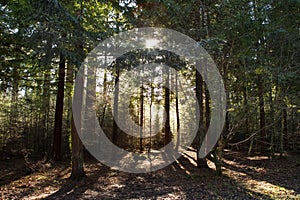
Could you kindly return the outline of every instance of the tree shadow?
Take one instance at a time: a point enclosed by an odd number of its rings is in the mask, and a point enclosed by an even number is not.
[[[64,177],[70,174],[70,169],[69,164],[65,164],[60,170],[56,170],[57,174],[53,176],[52,180],[42,180],[34,186],[40,188],[42,192],[51,184],[57,184],[57,191],[49,195],[44,194],[43,198],[48,199],[173,199],[177,198],[184,199],[271,199],[270,197],[247,189],[243,184],[226,176],[218,176],[213,168],[213,163],[208,164],[211,168],[200,169],[196,167],[195,156],[195,152],[189,153],[177,159],[173,164],[154,172],[138,174],[127,173],[114,170],[107,167],[94,160],[85,162],[85,169],[87,177],[80,181],[74,181]],[[34,188],[32,188],[16,196],[20,199],[35,195]],[[57,178],[57,182],[53,181]]]
[[[298,194],[300,194],[300,168],[299,161],[299,156],[295,156],[282,158],[276,158],[270,159],[266,156],[247,156],[246,154],[242,154],[238,152],[233,152],[224,154],[224,159],[223,166],[229,169],[234,171],[243,173],[249,176],[254,180],[261,181],[265,181],[274,185],[286,188],[287,189],[295,191]]]
[[[24,159],[20,158],[10,158],[12,159],[0,160],[0,186],[7,185],[28,175],[30,175],[23,170],[25,165]]]
[[[44,199],[52,200],[61,199],[77,199],[77,197],[83,196],[86,191],[95,189],[97,184],[101,184],[101,182],[99,182],[101,178],[107,176],[107,175],[110,171],[109,167],[102,165],[94,160],[90,160],[86,165],[88,166],[88,170],[86,172],[87,176],[83,178],[83,179],[79,181],[73,180],[69,178],[65,178],[62,185],[59,190]]]
[[[167,198],[172,199],[176,198],[189,199],[255,199],[260,198],[267,199],[271,199],[270,197],[248,190],[234,180],[224,176],[223,177],[217,176],[213,169],[198,169],[188,157],[182,156],[173,164],[163,169],[151,173],[135,174],[128,173],[112,170],[100,164],[88,164],[93,165],[97,167],[87,173],[87,178],[79,182],[68,180],[67,179],[60,189],[60,190],[49,196],[45,199],[77,199],[81,198],[104,199],[162,199]]]

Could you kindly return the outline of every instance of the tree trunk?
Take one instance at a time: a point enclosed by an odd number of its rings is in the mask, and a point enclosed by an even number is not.
[[[103,126],[105,117],[106,110],[107,104],[107,72],[108,71],[104,70],[103,88],[103,100],[104,106],[103,104],[102,118],[100,122],[100,126]]]
[[[74,180],[79,180],[86,176],[85,175],[85,174],[83,166],[83,146],[81,141],[78,135],[79,131],[80,131],[81,127],[77,127],[78,129],[75,128],[74,120],[72,116],[71,129],[71,136],[72,154],[72,167],[71,176],[70,178]]]
[[[175,84],[176,100],[176,113],[177,129],[177,134],[176,149],[178,152],[178,147],[179,149],[181,135],[180,134],[180,121],[179,106],[178,88],[178,75],[176,71],[175,78]]]
[[[61,150],[62,146],[62,126],[63,114],[64,94],[64,88],[65,82],[64,84],[65,74],[65,57],[61,53],[60,57],[59,68],[59,72],[57,93],[56,102],[55,117],[54,132],[53,143],[52,158],[57,161],[62,159],[62,154]]]
[[[116,122],[118,119],[118,109],[119,93],[119,83],[118,85],[119,77],[119,69],[116,69],[115,86],[114,96],[113,117],[114,118],[113,123],[113,130],[112,137],[112,141],[115,145],[117,143],[117,139],[118,131],[119,131],[118,126]]]
[[[18,68],[17,66],[13,66],[13,70],[12,74],[13,78],[12,85],[11,105],[10,110],[10,116],[9,114],[10,121],[10,125],[9,129],[12,131],[10,133],[12,137],[16,137],[16,135],[18,131],[17,125],[18,111],[17,103],[18,99],[19,85],[19,73]]]
[[[143,140],[142,135],[143,128],[144,112],[144,98],[143,94],[144,90],[143,82],[142,80],[142,85],[140,89],[140,124],[139,122],[140,128],[140,152],[144,151],[143,150],[143,142],[142,144]]]
[[[260,119],[260,152],[263,153],[265,152],[265,119],[265,110],[264,95],[264,91],[262,78],[260,75],[258,85],[259,101]]]
[[[199,158],[198,154],[202,144],[203,144],[203,139],[205,138],[204,121],[204,117],[203,94],[203,81],[202,77],[198,71],[196,69],[196,97],[198,102],[199,112],[199,125],[196,138],[197,157],[197,167],[200,168],[208,168],[207,161],[206,163],[206,158]]]
[[[283,156],[285,148],[287,135],[287,111],[285,101],[283,106],[284,108],[282,110],[282,125],[280,135],[280,156]]]
[[[209,96],[209,92],[207,88],[207,86],[205,86],[205,118],[206,130],[208,130],[210,122],[210,105],[209,101],[210,97]]]
[[[41,109],[42,111],[42,117],[41,124],[43,132],[42,141],[41,140],[42,144],[41,146],[42,148],[42,152],[45,154],[52,149],[49,149],[48,134],[48,123],[50,104],[50,69],[48,66],[47,68],[44,72],[43,91],[42,99],[43,103],[43,105]]]
[[[283,145],[284,149],[286,149],[286,145],[288,144],[288,128],[287,113],[287,108],[286,104],[284,104],[283,115],[283,127],[284,141],[283,140],[284,144]]]
[[[245,129],[247,135],[249,132],[249,123],[248,108],[248,99],[247,88],[246,84],[248,83],[245,83],[245,87],[244,85],[243,90],[244,103],[245,119]]]
[[[166,119],[164,128],[165,134],[165,145],[167,145],[170,141],[171,143],[171,139],[170,122],[170,98],[169,81],[170,76],[169,73],[169,68],[167,68],[166,73],[166,78],[165,95],[165,103],[164,107],[166,114]]]
[[[81,134],[82,124],[81,122],[82,118],[82,106],[83,96],[84,80],[78,82],[75,86],[75,91],[81,90],[79,91],[81,92],[76,92],[74,95],[74,99],[78,100],[76,105],[73,105],[77,108],[75,109],[79,109],[79,114],[76,116],[72,116],[71,121],[71,148],[72,152],[71,153],[72,165],[72,169],[70,178],[74,180],[79,180],[86,176],[85,175],[83,165],[83,146],[81,141],[79,137],[79,134]],[[76,121],[78,122],[77,126],[75,126],[74,117],[77,117]],[[80,74],[77,74],[77,76],[82,76],[79,78],[83,79],[84,76]]]
[[[270,126],[270,138],[271,136],[270,140],[271,138],[270,145],[270,151],[269,155],[270,157],[274,157],[274,152],[275,154],[274,147],[274,133],[275,133],[274,129],[275,129],[273,125],[271,128]],[[269,93],[269,97],[270,113],[272,117],[273,117],[275,113],[274,110],[273,100],[272,95],[272,87],[270,87]]]

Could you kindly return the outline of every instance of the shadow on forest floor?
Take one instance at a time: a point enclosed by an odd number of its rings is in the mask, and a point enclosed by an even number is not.
[[[236,152],[229,152],[225,154],[223,162],[223,166],[228,169],[235,172],[243,175],[244,180],[246,175],[253,183],[253,185],[262,186],[266,187],[266,183],[275,190],[281,190],[283,196],[289,190],[294,192],[300,195],[300,162],[299,155],[291,155],[287,157],[277,157],[270,159],[266,156],[257,155],[255,156],[248,156],[244,154]],[[259,187],[256,188],[259,189]]]
[[[284,177],[285,174],[280,175],[276,174],[276,170],[281,171],[296,163],[288,163],[275,159],[273,164],[268,166],[270,161],[266,160],[260,160],[261,168],[254,165],[260,165],[254,157],[244,157],[241,153],[229,152],[225,153],[224,160],[224,176],[216,176],[214,169],[213,164],[209,163],[210,169],[199,169],[195,167],[194,156],[195,152],[187,152],[187,156],[182,156],[178,161],[167,167],[152,173],[142,174],[133,174],[116,171],[91,160],[85,164],[85,169],[87,177],[81,181],[73,181],[68,178],[70,174],[70,168],[67,163],[59,163],[49,170],[45,172],[37,172],[27,176],[21,177],[17,180],[8,181],[4,185],[1,181],[1,198],[4,199],[268,199],[288,197],[295,198],[299,190],[297,183],[296,175],[293,180],[291,176],[287,176],[286,183],[278,181],[279,177]],[[294,174],[299,172],[299,166],[290,169]],[[273,169],[276,165],[278,169]],[[273,187],[273,191],[269,189]]]
[[[7,159],[0,160],[0,186],[7,185],[16,180],[20,179],[24,176],[26,176],[26,175],[23,170],[24,164],[24,160],[19,158],[11,158],[13,159],[5,158]]]

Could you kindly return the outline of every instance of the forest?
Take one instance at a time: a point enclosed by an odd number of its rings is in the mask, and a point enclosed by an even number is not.
[[[300,0],[292,0],[86,0],[0,0],[1,44],[0,91],[0,200],[20,199],[224,199],[300,199]]]

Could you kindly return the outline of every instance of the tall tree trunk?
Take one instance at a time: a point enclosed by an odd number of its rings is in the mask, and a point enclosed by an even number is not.
[[[10,133],[12,137],[15,137],[17,133],[17,126],[18,110],[17,106],[19,87],[19,73],[18,68],[17,66],[13,66],[13,70],[12,75],[13,76],[12,85],[11,103],[10,112],[9,119],[10,117],[10,127],[11,133]]]
[[[205,86],[205,118],[206,130],[208,130],[210,122],[210,105],[209,101],[210,97],[209,96],[209,92],[207,88],[207,86]]]
[[[81,127],[79,126],[75,127],[74,120],[72,116],[71,127],[71,138],[72,152],[71,157],[72,155],[72,169],[70,178],[74,180],[79,180],[86,176],[85,175],[85,174],[83,166],[83,145],[78,135],[80,133],[81,129]]]
[[[144,151],[143,150],[143,141],[142,134],[143,128],[144,112],[144,98],[143,94],[144,90],[143,82],[142,80],[142,85],[140,89],[140,124],[139,122],[140,128],[140,152]]]
[[[284,141],[284,146],[283,144],[284,149],[286,149],[288,142],[288,127],[287,112],[287,107],[285,103],[283,111],[283,125]]]
[[[75,84],[75,91],[81,91],[79,92],[74,93],[74,99],[76,99],[77,104],[72,106],[74,106],[79,110],[79,114],[75,116],[72,116],[71,123],[71,149],[72,169],[70,178],[74,180],[79,180],[86,176],[85,175],[85,174],[83,166],[83,145],[79,137],[79,134],[81,134],[82,128],[82,107],[84,84],[83,75],[79,74],[77,74],[77,76],[81,76],[80,79],[83,79]],[[76,127],[74,120],[78,122]],[[77,116],[77,119],[73,118]]]
[[[204,122],[204,113],[203,94],[203,79],[199,72],[196,69],[196,97],[198,102],[199,112],[199,125],[196,138],[197,157],[197,167],[200,168],[208,168],[207,161],[206,163],[206,158],[199,158],[198,154],[202,144],[205,137]]]
[[[43,105],[41,109],[42,111],[42,117],[41,124],[43,132],[42,141],[42,150],[45,155],[50,149],[49,150],[48,133],[48,123],[50,104],[50,69],[48,66],[44,72],[43,90],[42,101],[43,101]]]
[[[265,110],[264,95],[264,91],[262,78],[260,75],[258,82],[258,87],[259,99],[260,121],[260,152],[263,153],[265,152]]]
[[[175,76],[175,84],[176,100],[176,113],[177,135],[177,136],[176,148],[177,152],[180,144],[181,135],[180,134],[180,121],[179,106],[178,88],[178,75],[176,71]]]
[[[152,147],[152,129],[153,131],[152,126],[152,112],[151,112],[153,104],[154,98],[154,91],[153,80],[151,76],[150,88],[151,86],[151,90],[150,105],[150,118],[149,116],[150,120],[150,130],[149,145],[148,152],[150,152]]]
[[[247,83],[246,82],[243,88],[244,105],[245,117],[245,130],[247,135],[249,132],[249,123],[248,108],[248,101],[247,86],[246,87]]]
[[[83,75],[79,74],[76,75],[81,76],[82,81],[79,81],[80,84],[77,83],[75,86],[75,91],[79,90],[80,92],[79,93],[75,93],[73,98],[78,100],[78,105],[74,106],[79,109],[80,109],[80,114],[76,116],[79,119],[75,119],[79,122],[75,127],[74,116],[72,117],[71,124],[71,143],[72,147],[71,149],[72,169],[70,178],[72,179],[79,180],[85,177],[85,174],[83,165],[84,161],[83,154],[83,145],[79,137],[79,134],[81,134],[82,125],[81,124],[81,117],[83,96],[84,88],[84,84]],[[76,42],[75,47],[78,51],[79,60],[81,63],[84,59],[85,54],[84,53],[84,41],[83,43],[81,34],[79,34],[77,40],[77,44]],[[81,3],[80,10],[80,14],[82,17],[83,13],[83,5],[82,1],[79,2]]]
[[[283,156],[287,140],[286,138],[287,138],[287,110],[285,101],[283,106],[282,113],[282,125],[280,135],[280,156]]]
[[[270,155],[268,156],[273,157],[275,152],[274,149],[274,126],[273,126],[271,127],[270,128],[270,138],[271,136],[270,140],[271,138],[270,145]],[[269,97],[270,113],[272,117],[273,117],[275,113],[274,110],[273,100],[272,95],[272,83],[269,91]]]
[[[120,72],[119,69],[116,69],[115,86],[114,97],[114,101],[113,118],[114,118],[113,122],[113,126],[112,141],[115,145],[117,142],[117,137],[119,130],[118,126],[116,122],[118,119],[118,109],[119,93],[119,84],[118,84]]]
[[[57,89],[56,106],[55,113],[55,117],[54,132],[53,143],[52,158],[57,161],[62,159],[62,154],[61,150],[62,146],[62,126],[63,114],[64,94],[64,89],[65,81],[64,83],[65,75],[65,65],[66,59],[65,61],[65,56],[61,54],[60,56],[59,69],[59,73]]]
[[[166,78],[165,95],[165,102],[164,107],[166,114],[166,119],[164,128],[165,136],[165,145],[167,145],[170,141],[171,143],[171,139],[170,122],[170,98],[169,81],[170,77],[169,73],[169,69],[167,66],[166,73]]]
[[[64,143],[70,143],[70,136],[72,133],[71,134],[72,120],[72,94],[74,81],[74,72],[73,65],[70,63],[68,63],[67,66],[66,84],[66,93],[67,101],[66,103],[68,107],[67,110],[67,123],[66,125],[68,129],[67,128],[67,133],[65,138],[66,142]],[[69,154],[71,151],[71,149],[69,149],[70,145],[69,144],[66,148],[66,150]]]
[[[107,72],[105,68],[104,72],[103,85],[103,100],[104,106],[103,104],[102,118],[100,122],[100,126],[103,126],[104,121],[105,117],[106,110],[107,104]]]

